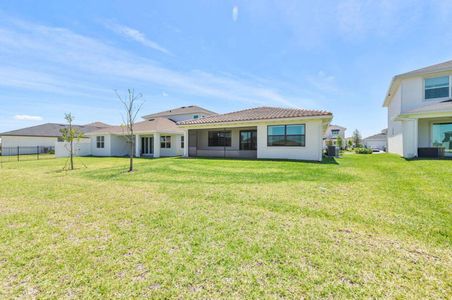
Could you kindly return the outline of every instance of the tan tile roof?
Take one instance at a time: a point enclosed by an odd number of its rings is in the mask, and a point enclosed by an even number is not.
[[[176,123],[179,125],[190,125],[203,124],[218,123],[263,120],[275,119],[292,118],[299,118],[319,116],[332,116],[332,113],[326,111],[316,110],[297,109],[269,107],[259,107],[218,115],[210,116],[198,119],[183,121]]]
[[[135,123],[134,131],[138,133],[147,132],[161,132],[165,133],[166,132],[183,133],[183,130],[177,126],[175,122],[170,120],[167,118],[155,118],[153,119],[147,120]],[[125,129],[121,126],[113,126],[95,131],[89,133],[90,135],[103,134],[125,134]]]
[[[216,113],[198,106],[194,105],[189,105],[191,106],[185,106],[169,110],[156,113],[143,116],[142,118],[147,119],[159,117],[166,117],[176,115],[187,114],[202,113],[207,115],[211,115],[216,114]]]

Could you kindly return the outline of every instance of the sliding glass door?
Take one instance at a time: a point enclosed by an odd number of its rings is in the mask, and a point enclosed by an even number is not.
[[[445,156],[452,156],[452,123],[438,123],[436,124],[432,124],[432,146],[435,147],[441,147],[445,149]]]
[[[240,150],[257,150],[257,131],[255,130],[244,130],[240,131]]]
[[[144,155],[148,155],[153,154],[153,137],[141,137],[141,154]]]

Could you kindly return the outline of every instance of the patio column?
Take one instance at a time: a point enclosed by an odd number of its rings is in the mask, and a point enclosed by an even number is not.
[[[417,157],[418,155],[418,119],[405,119],[402,121],[403,131],[403,156],[406,158],[410,158]]]
[[[184,153],[183,155],[184,157],[188,157],[189,155],[189,140],[188,129],[185,129],[184,132],[184,150],[183,148]]]
[[[141,150],[140,135],[136,134],[135,137],[135,157],[140,157]]]
[[[154,144],[153,151],[153,157],[155,158],[159,158],[160,156],[160,133],[154,133],[153,144]]]

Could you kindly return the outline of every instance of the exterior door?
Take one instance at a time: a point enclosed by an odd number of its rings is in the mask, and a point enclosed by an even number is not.
[[[452,155],[452,123],[439,123],[435,124],[432,124],[432,146],[435,147],[440,147],[444,148],[444,152],[445,156],[447,156],[451,157]]]
[[[153,137],[141,137],[141,155],[145,155],[144,156],[153,154]]]

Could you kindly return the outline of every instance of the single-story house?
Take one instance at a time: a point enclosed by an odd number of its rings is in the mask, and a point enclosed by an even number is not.
[[[41,151],[45,149],[53,149],[56,142],[61,140],[61,129],[66,128],[68,124],[46,123],[39,125],[20,129],[2,133],[0,133],[0,137],[2,141],[2,155],[16,155],[18,150],[22,154],[36,153],[38,146]],[[84,134],[110,126],[110,125],[100,122],[96,122],[84,125],[71,125],[76,129]]]
[[[184,130],[175,124],[177,121],[188,120],[196,120],[208,116],[216,115],[216,113],[195,105],[191,105],[177,108],[149,115],[143,116],[144,121],[137,122],[134,126],[134,155],[137,157],[148,157],[183,156],[185,144]],[[110,126],[110,127],[97,130],[86,134],[91,140],[90,150],[84,151],[84,155],[103,156],[124,156],[129,155],[130,149],[130,141],[126,138],[127,132],[123,126]]]
[[[318,110],[294,109],[267,107],[259,107],[230,113],[208,116],[203,118],[183,121],[178,122],[179,127],[185,130],[185,140],[188,147],[184,148],[184,157],[224,157],[270,159],[287,159],[321,161],[322,157],[324,133],[333,117],[332,113]]]
[[[431,157],[452,156],[452,60],[420,69],[397,75],[391,81],[383,106],[388,108],[388,152],[396,153],[407,158],[427,156]]]
[[[386,151],[387,147],[387,129],[383,129],[380,133],[373,135],[370,136],[363,139],[363,143],[366,148],[376,149],[384,151]]]

